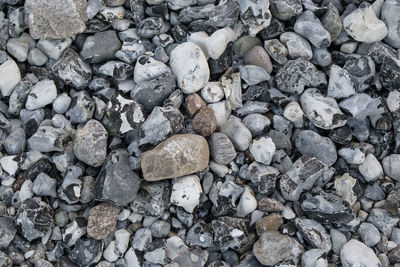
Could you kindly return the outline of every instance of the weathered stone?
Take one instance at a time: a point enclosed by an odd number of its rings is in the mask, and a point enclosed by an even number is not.
[[[117,219],[120,209],[112,204],[102,203],[90,209],[89,213],[87,229],[87,234],[91,237],[95,239],[100,240],[106,237],[116,227]]]

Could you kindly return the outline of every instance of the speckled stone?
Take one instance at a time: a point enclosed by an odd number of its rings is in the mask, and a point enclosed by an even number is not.
[[[116,227],[117,219],[120,209],[113,205],[106,203],[102,203],[90,209],[89,215],[88,219],[87,232],[89,236],[95,239],[100,240],[104,238]]]
[[[213,109],[210,108],[205,106],[196,114],[192,122],[194,130],[199,133],[204,137],[209,136],[216,130],[216,120]]]

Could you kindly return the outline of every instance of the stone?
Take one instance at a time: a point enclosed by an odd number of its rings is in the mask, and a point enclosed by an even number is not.
[[[271,212],[277,212],[284,211],[285,209],[285,208],[281,202],[277,200],[276,199],[263,197],[263,198],[260,199],[258,203],[258,208],[260,211]]]
[[[183,176],[203,170],[209,164],[209,150],[207,142],[204,138],[198,135],[188,134],[182,134],[178,135],[175,135],[162,142],[152,150],[147,151],[142,154],[141,165],[144,178],[149,181],[154,181]]]
[[[378,19],[370,5],[364,5],[347,15],[343,20],[343,25],[344,29],[351,37],[357,41],[367,43],[371,43],[379,41],[385,38],[388,34],[388,30],[384,22]]]
[[[241,57],[243,57],[244,54],[253,47],[257,45],[261,45],[261,41],[257,38],[246,35],[241,37],[236,41],[234,43],[233,50],[234,48],[234,53],[240,56]]]
[[[59,128],[55,128],[51,126],[40,126],[37,130],[28,140],[28,144],[31,149],[41,152],[63,151],[67,143],[68,143],[69,137],[67,133],[64,129]]]
[[[326,6],[327,8],[326,12],[320,17],[321,25],[329,32],[331,39],[332,42],[336,40],[339,36],[341,34],[343,27],[343,25],[339,10],[338,9],[333,3],[330,3]]]
[[[277,213],[273,213],[269,215],[260,219],[256,222],[256,228],[257,234],[261,235],[262,233],[267,232],[276,232],[283,223],[282,217],[278,214]]]
[[[317,64],[322,67],[326,67],[330,65],[332,62],[332,58],[331,53],[326,49],[328,48],[317,48],[313,47],[313,61]]]
[[[356,265],[363,266],[382,266],[378,258],[375,254],[373,250],[361,242],[354,239],[352,239],[345,243],[342,247],[340,251],[340,261],[344,267],[348,267]]]
[[[399,167],[398,167],[400,164],[400,154],[391,154],[383,159],[382,162],[382,166],[384,171],[386,175],[393,179],[397,181],[400,181],[400,174]]]
[[[399,11],[400,13],[400,5],[398,1],[392,0],[388,0],[390,1],[385,1],[382,6],[381,13],[381,18],[383,22],[384,22],[388,29],[388,33],[384,40],[385,42],[394,48],[400,48],[400,33],[399,26],[400,21],[396,18]]]
[[[302,266],[307,267],[311,267],[315,266],[322,267],[326,267],[328,266],[328,262],[326,254],[323,250],[317,249],[310,249],[303,254],[302,259]]]
[[[327,96],[332,97],[336,99],[342,98],[346,98],[354,94],[355,94],[355,90],[353,81],[347,70],[336,65],[332,65],[330,71],[330,75],[328,88],[328,92]]]
[[[210,138],[209,145],[211,157],[212,157],[214,161],[220,164],[224,164],[225,165],[230,163],[236,156],[236,152],[234,146],[228,136],[222,133],[216,132],[218,133],[213,133]]]
[[[341,232],[331,227],[330,232],[332,243],[332,250],[335,254],[339,255],[342,247],[347,241],[346,236]]]
[[[98,167],[102,165],[106,159],[107,153],[107,144],[108,134],[106,130],[101,123],[95,120],[89,120],[83,127],[78,129],[75,136],[73,150],[74,148],[74,154],[77,159],[84,162],[89,165],[94,167]]]
[[[257,33],[266,28],[270,25],[272,16],[269,7],[269,0],[258,0],[250,2],[245,0],[240,0],[238,1],[240,8],[240,17],[242,21],[248,28],[250,36],[255,36]]]
[[[170,69],[167,65],[160,61],[158,61],[151,57],[145,55],[141,55],[138,59],[135,65],[134,72],[134,80],[136,84],[138,84],[142,82],[148,81],[158,77],[163,74],[172,72],[171,71]]]
[[[55,60],[58,60],[62,54],[66,49],[70,47],[72,40],[71,38],[67,38],[63,39],[52,39],[50,40],[42,39],[37,43],[36,47],[48,57]]]
[[[201,192],[202,194],[202,189],[199,178],[195,175],[190,175],[177,178],[172,181],[172,191],[170,201],[173,204],[184,208],[186,212],[192,213],[195,207],[199,205],[200,197]]]
[[[200,94],[203,99],[206,103],[216,103],[220,101],[224,96],[224,92],[222,86],[223,85],[219,82],[208,82],[201,90]]]
[[[281,0],[271,0],[270,4],[270,8],[272,15],[280,20],[285,21],[289,21],[291,18],[296,17],[301,14],[303,10],[301,1],[299,0],[291,0],[287,1]]]
[[[176,107],[167,105],[163,107],[156,106],[151,113],[140,127],[139,130],[139,138],[140,136],[139,144],[147,144],[149,143],[154,145],[158,144],[162,141],[171,136],[181,131],[184,127],[184,117]]]
[[[194,117],[192,122],[193,126],[193,130],[194,130],[199,133],[204,137],[209,136],[216,130],[216,120],[213,109],[209,107],[205,106],[205,107],[201,108],[199,112]]]
[[[383,87],[390,91],[395,89],[399,87],[400,81],[400,60],[398,60],[394,57],[388,57],[386,61],[385,59],[382,64],[380,70],[380,75],[379,79]]]
[[[30,242],[35,239],[45,236],[52,228],[54,222],[53,211],[51,207],[47,204],[41,200],[28,198],[24,200],[21,204],[16,221],[17,225],[21,227],[22,231],[21,234]]]
[[[261,135],[264,133],[266,133],[269,128],[271,124],[271,122],[269,118],[263,115],[255,113],[251,114],[250,114],[243,118],[242,123],[248,128],[254,138],[255,137]]]
[[[315,47],[319,48],[323,47],[327,47],[330,45],[331,39],[330,33],[323,27],[319,19],[315,16],[313,12],[309,10],[305,10],[300,16],[298,16],[294,25],[294,30],[295,32],[309,40]]]
[[[269,74],[264,68],[254,65],[246,65],[240,67],[240,77],[249,85],[255,85],[268,80],[270,79],[270,75]]]
[[[393,229],[396,226],[400,219],[398,217],[394,216],[388,211],[383,209],[375,208],[370,211],[369,217],[368,215],[367,221],[375,225],[386,237],[390,236]]]
[[[25,2],[25,10],[27,21],[32,37],[36,39],[44,38],[45,39],[60,39],[73,36],[86,30],[85,19],[86,21],[86,8],[87,4],[86,1],[77,0],[59,1],[59,0],[50,2],[43,0],[35,1],[37,0],[29,0]]]
[[[112,77],[118,81],[126,80],[128,78],[132,76],[133,72],[133,67],[129,64],[124,62],[118,61],[108,61],[99,67],[98,71],[100,72],[100,73],[109,77]]]
[[[325,129],[332,129],[344,126],[346,123],[346,118],[345,114],[341,111],[337,103],[333,98],[329,97],[325,97],[321,94],[319,90],[314,88],[309,88],[301,95],[300,100],[301,105],[304,112],[308,119],[309,119],[318,127]]]
[[[265,49],[261,46],[255,46],[252,48],[244,54],[243,61],[245,65],[255,65],[261,67],[266,71],[271,74],[273,67],[269,56]]]
[[[187,42],[177,46],[171,53],[170,58],[170,64],[172,71],[175,75],[177,79],[177,83],[178,87],[182,89],[185,94],[196,92],[204,87],[208,81],[210,76],[210,73],[205,55],[201,49],[197,44],[191,42]]]
[[[276,149],[275,145],[271,138],[267,137],[262,137],[259,139],[254,139],[249,148],[250,152],[256,161],[263,164],[268,165],[270,165],[273,157],[275,153]]]
[[[137,174],[130,169],[129,164],[129,155],[127,151],[122,149],[114,150],[109,153],[104,164],[96,179],[94,190],[95,200],[109,201],[119,206],[123,206],[134,200],[140,187],[140,180]]]
[[[108,60],[114,59],[116,53],[121,47],[121,43],[115,31],[109,30],[108,31],[100,32],[86,38],[80,53],[82,59],[89,63],[102,63]]]
[[[7,136],[4,141],[4,147],[8,154],[11,155],[20,155],[24,152],[26,141],[26,135],[24,130],[20,127],[18,127]]]
[[[187,115],[188,113],[189,118],[193,118],[196,113],[204,107],[206,106],[206,104],[202,98],[196,93],[190,93],[185,99],[185,108]]]
[[[301,58],[294,60],[290,60],[281,67],[277,72],[275,78],[278,89],[284,92],[298,94],[300,94],[304,91],[305,87],[313,87],[317,86],[320,82],[318,72],[315,66],[311,63]]]
[[[118,215],[120,210],[118,207],[106,203],[102,203],[90,209],[89,214],[87,228],[87,233],[90,237],[95,239],[100,240],[104,238],[115,229]]]
[[[266,40],[264,43],[264,47],[267,52],[273,60],[282,65],[286,63],[288,59],[287,60],[288,51],[286,47],[277,39],[272,39],[270,40]]]
[[[72,96],[72,99],[68,110],[65,114],[71,123],[78,124],[86,123],[89,120],[93,117],[95,110],[95,102],[89,95],[86,91],[79,91]]]
[[[238,217],[245,217],[249,214],[253,212],[257,207],[257,201],[255,197],[255,195],[253,191],[249,186],[245,186],[244,192],[242,194],[240,198],[239,203],[237,207]]]
[[[29,94],[28,95],[27,100],[25,105],[28,110],[33,110],[41,108],[49,104],[50,104],[56,99],[57,95],[57,89],[55,84],[53,80],[47,79],[40,81],[34,85],[32,87]]]
[[[280,35],[280,42],[282,42],[287,48],[289,57],[292,59],[302,58],[306,60],[310,60],[313,56],[313,53],[312,48],[308,41],[304,38],[298,34],[294,32],[285,32]]]
[[[379,243],[379,241],[382,239],[378,230],[373,224],[369,223],[361,223],[360,227],[358,229],[358,233],[360,236],[363,243],[369,247],[372,247]]]
[[[5,97],[10,96],[13,91],[14,87],[20,82],[21,78],[20,70],[19,69],[16,63],[11,58],[0,65],[0,91],[2,96]]]
[[[2,237],[0,241],[0,248],[2,249],[6,249],[13,240],[16,234],[17,230],[16,230],[14,222],[11,217],[1,216],[0,217],[0,234]]]
[[[383,176],[383,171],[382,167],[380,163],[372,153],[369,153],[365,158],[364,162],[358,167],[359,171],[366,181],[369,182],[374,181],[378,179]]]
[[[63,94],[58,95],[56,99],[53,102],[53,109],[56,113],[60,114],[64,114],[68,109],[70,105],[72,100],[66,93],[61,93]]]
[[[221,132],[227,135],[232,142],[236,149],[240,151],[245,151],[249,146],[252,139],[252,136],[250,132],[246,126],[240,121],[240,119],[232,116],[227,122],[225,122],[220,131]]]
[[[186,239],[186,243],[190,246],[199,246],[204,248],[211,247],[213,244],[213,231],[209,224],[208,224],[203,221],[199,221],[199,222],[193,225],[188,232]]]
[[[102,242],[91,238],[81,238],[76,242],[74,247],[69,252],[68,256],[71,261],[75,263],[79,266],[89,266],[94,264],[100,261],[102,255],[103,247],[104,246]]]
[[[260,236],[259,240],[255,243],[253,247],[253,251],[254,255],[260,263],[264,265],[268,265],[272,266],[285,261],[289,260],[293,260],[295,263],[299,261],[304,249],[296,240],[286,235],[282,235],[277,232],[265,232]]]
[[[111,98],[107,104],[102,122],[103,126],[106,128],[109,135],[116,136],[120,136],[132,130],[138,129],[142,125],[146,118],[146,113],[144,109],[140,104],[135,101],[128,99],[126,99],[119,94],[115,93]]]
[[[315,221],[309,219],[295,218],[295,225],[301,234],[304,239],[314,248],[322,249],[324,252],[328,253],[331,249],[332,245],[330,237],[326,230],[322,225]]]
[[[80,58],[78,54],[73,50],[69,48],[64,53],[52,66],[51,69],[54,75],[61,79],[64,83],[78,89],[83,89],[88,85],[90,80],[92,76],[92,70],[90,66]]]
[[[211,222],[211,226],[214,232],[214,244],[222,250],[226,250],[230,248],[237,251],[247,243],[249,239],[248,238],[247,224],[245,219],[223,216]]]
[[[50,196],[56,198],[58,195],[56,191],[57,184],[57,180],[54,179],[49,176],[45,173],[40,173],[36,178],[33,183],[33,185],[32,189],[35,194],[39,196]]]
[[[18,62],[24,62],[27,60],[29,49],[30,43],[23,39],[24,36],[22,36],[18,38],[11,38],[7,43],[7,52],[12,56],[17,59]]]
[[[231,114],[232,110],[230,105],[228,101],[223,100],[223,101],[218,102],[209,104],[208,106],[214,110],[214,114],[216,118],[217,131],[218,130],[222,129],[221,128],[229,118]]]

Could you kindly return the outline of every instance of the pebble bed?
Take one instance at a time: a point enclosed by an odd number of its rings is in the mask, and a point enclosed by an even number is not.
[[[0,267],[88,267],[230,267],[280,266],[285,267],[400,267],[400,0],[147,0],[0,0]]]

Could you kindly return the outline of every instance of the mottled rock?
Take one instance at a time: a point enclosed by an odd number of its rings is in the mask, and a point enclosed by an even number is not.
[[[344,244],[341,249],[340,254],[340,261],[344,267],[348,267],[357,265],[360,266],[382,266],[378,258],[375,254],[373,250],[361,242],[352,238],[351,240]]]
[[[308,41],[304,38],[298,34],[294,32],[285,32],[280,35],[280,42],[282,42],[287,47],[289,58],[293,59],[302,58],[306,60],[310,60],[313,56],[313,53],[312,48]]]
[[[69,139],[67,132],[63,129],[59,128],[55,128],[51,126],[40,126],[38,129],[28,140],[29,147],[34,150],[41,152],[63,151]]]
[[[388,34],[385,39],[384,41],[391,46],[395,48],[400,48],[400,22],[397,16],[399,14],[400,10],[400,4],[398,1],[392,0],[387,0],[389,1],[384,1],[381,11],[381,18],[382,20],[386,25],[388,29]]]
[[[187,115],[188,113],[189,118],[193,118],[196,113],[206,105],[206,104],[202,98],[197,94],[195,93],[190,93],[185,99],[185,108]]]
[[[301,14],[303,10],[301,1],[299,0],[271,0],[270,7],[271,12],[274,17],[279,19],[280,20],[285,21],[289,21],[291,18],[296,17]]]
[[[262,46],[255,46],[245,53],[243,58],[244,64],[249,65],[255,65],[261,67],[269,73],[273,72],[272,71],[272,64],[270,58],[268,54]]]
[[[193,127],[194,130],[199,133],[204,137],[209,136],[216,130],[216,120],[213,109],[210,108],[205,106],[196,114],[192,121]]]
[[[89,214],[87,228],[87,234],[91,237],[95,239],[100,240],[104,238],[116,227],[117,219],[120,209],[117,207],[106,203],[102,203],[90,209]]]
[[[336,65],[332,65],[330,71],[330,75],[328,89],[328,96],[331,97],[338,99],[339,98],[346,98],[354,94],[355,94],[355,90],[353,81],[347,70]]]
[[[313,12],[309,10],[305,10],[301,15],[297,17],[294,27],[295,32],[308,39],[315,47],[319,48],[324,47],[328,47],[331,41],[331,37],[329,33],[322,25],[319,19],[315,16]]]
[[[15,227],[14,222],[11,217],[0,216],[0,236],[2,237],[0,241],[0,248],[2,249],[6,249],[12,241],[17,231]]]
[[[80,266],[89,266],[94,264],[100,261],[102,255],[103,247],[103,242],[90,238],[81,238],[76,242],[74,247],[70,250],[68,255],[69,259]]]
[[[326,252],[330,252],[332,245],[330,236],[322,225],[315,221],[308,219],[296,218],[295,221],[296,228],[298,229],[302,236],[312,247],[321,249]]]
[[[101,63],[114,58],[115,54],[121,47],[121,43],[115,31],[108,30],[110,31],[99,32],[87,38],[84,43],[82,49],[80,53],[82,59],[89,63]]]
[[[194,209],[199,203],[200,199],[200,195],[202,192],[202,188],[198,176],[194,175],[189,175],[174,179],[172,183],[172,189],[170,201],[173,204],[184,208],[186,212],[192,213]]]
[[[382,162],[383,169],[386,175],[387,175],[391,178],[397,181],[400,181],[400,168],[399,170],[400,162],[400,154],[391,154],[383,159]]]
[[[272,16],[269,10],[269,0],[256,0],[251,2],[244,0],[240,0],[238,1],[240,8],[240,17],[243,23],[249,28],[249,32],[250,36],[255,36],[257,33],[266,28],[270,25]]]

